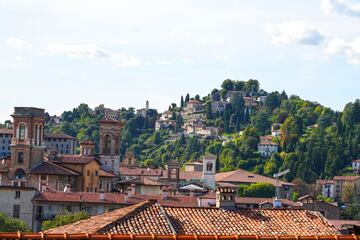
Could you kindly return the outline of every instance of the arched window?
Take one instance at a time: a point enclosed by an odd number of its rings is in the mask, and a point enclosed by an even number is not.
[[[39,129],[37,124],[35,125],[34,134],[34,139],[35,145],[38,145],[38,139]]]
[[[43,134],[43,127],[41,124],[39,127],[39,132],[38,137],[39,135],[38,145],[41,145],[42,144]]]
[[[22,180],[20,179],[25,179],[26,175],[25,171],[23,169],[19,168],[20,169],[16,169],[14,174],[16,179]]]
[[[104,139],[104,153],[106,154],[110,154],[111,152],[111,137],[110,135],[106,135]]]
[[[26,127],[24,123],[20,123],[19,126],[19,140],[25,140],[25,135]]]

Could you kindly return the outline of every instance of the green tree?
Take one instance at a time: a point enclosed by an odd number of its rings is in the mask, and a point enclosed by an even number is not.
[[[224,80],[221,86],[222,88],[223,89],[227,91],[232,91],[234,89],[234,85],[232,80],[231,79],[227,79],[225,80]]]
[[[254,184],[246,185],[240,185],[239,188],[239,196],[244,197],[257,197],[270,198],[275,196],[275,188],[272,184],[266,183],[252,183]]]
[[[78,212],[72,213],[68,213],[60,215],[56,215],[54,219],[52,220],[48,220],[43,222],[42,227],[42,231],[44,231],[53,228],[65,225],[89,218],[89,216],[86,212],[82,211]]]
[[[1,212],[0,213],[0,232],[15,232],[19,231],[22,232],[31,232],[31,230],[27,227],[26,223],[21,220],[16,218],[8,217],[5,213]]]
[[[183,108],[184,106],[184,100],[183,96],[181,96],[180,107]]]
[[[185,99],[185,103],[189,102],[190,101],[190,97],[189,93],[187,93]]]

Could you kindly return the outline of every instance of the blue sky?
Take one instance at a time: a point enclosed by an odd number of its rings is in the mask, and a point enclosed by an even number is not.
[[[305,99],[316,101],[338,110],[342,109],[346,103],[359,97],[360,87],[360,1],[350,0],[271,0],[257,0],[247,1],[229,0],[137,1],[92,1],[0,0],[0,122],[10,118],[14,106],[32,106],[45,108],[50,114],[59,114],[84,102],[93,107],[102,103],[111,108],[131,107],[139,108],[144,106],[148,98],[151,107],[164,111],[171,102],[179,102],[180,96],[187,93],[204,95],[221,84],[222,80],[229,78],[241,80],[258,79],[262,88],[268,91],[277,90],[298,95]]]

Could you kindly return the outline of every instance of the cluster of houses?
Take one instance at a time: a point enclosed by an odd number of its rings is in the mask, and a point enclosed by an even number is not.
[[[192,99],[185,103],[185,106],[181,109],[180,114],[184,120],[183,123],[182,128],[185,134],[190,136],[195,135],[202,138],[218,138],[220,135],[221,129],[217,127],[206,126],[204,115],[205,103],[199,100]],[[253,93],[249,93],[245,91],[229,91],[225,97],[225,99],[222,99],[219,92],[214,93],[210,96],[211,98],[211,109],[213,113],[219,112],[223,112],[226,108],[227,104],[233,102],[237,98],[241,97],[244,101],[245,106],[244,110],[247,114],[252,115],[262,104],[265,100],[266,96],[257,96]],[[174,131],[176,124],[172,111],[166,111],[161,114],[159,119],[155,122],[155,130],[167,130]]]
[[[68,212],[85,211],[91,215],[96,215],[142,203],[155,200],[160,206],[203,208],[270,209],[274,208],[305,209],[321,212],[327,219],[339,219],[340,215],[339,208],[334,204],[317,201],[309,195],[294,202],[290,200],[294,188],[294,184],[252,173],[241,169],[220,173],[216,173],[217,156],[208,154],[200,160],[189,162],[182,166],[175,160],[169,161],[164,168],[146,168],[139,165],[133,153],[128,152],[124,158],[120,159],[120,141],[121,131],[124,123],[116,120],[108,115],[98,123],[100,128],[98,152],[93,141],[87,140],[76,143],[76,139],[63,134],[51,134],[45,133],[44,109],[24,107],[16,107],[13,114],[13,128],[7,132],[10,143],[10,153],[0,159],[0,210],[10,216],[24,220],[31,229],[39,232],[43,221],[51,219],[56,215]],[[277,198],[246,198],[237,196],[236,189],[241,184],[260,183],[272,183],[278,190]],[[75,150],[79,146],[79,155]]]

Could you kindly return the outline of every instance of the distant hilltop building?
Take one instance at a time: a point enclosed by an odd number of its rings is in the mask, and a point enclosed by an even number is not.
[[[260,140],[258,144],[258,150],[260,153],[262,157],[270,157],[272,153],[278,152],[278,143],[273,142],[272,137],[272,135],[269,135],[265,136],[260,136]]]

